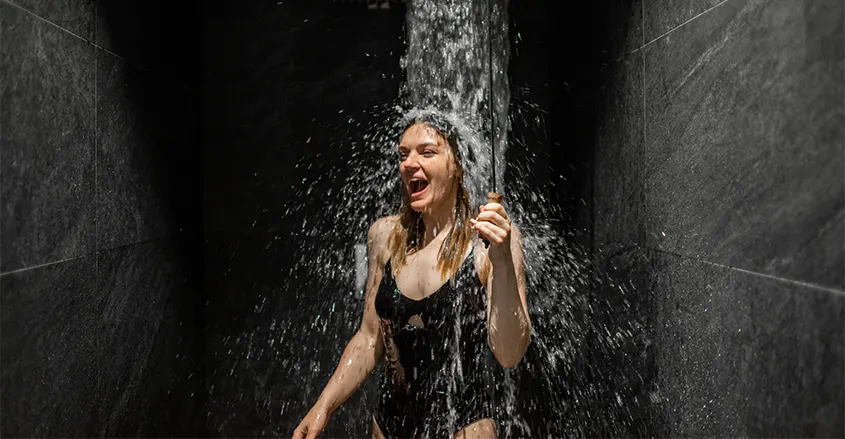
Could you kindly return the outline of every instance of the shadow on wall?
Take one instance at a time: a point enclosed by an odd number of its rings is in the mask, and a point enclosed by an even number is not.
[[[531,434],[520,425],[509,426],[514,436],[551,437],[640,437],[652,435],[657,429],[648,397],[654,376],[653,353],[648,346],[652,299],[647,293],[647,278],[642,252],[632,246],[615,255],[600,254],[594,246],[594,198],[595,160],[603,120],[610,109],[603,98],[611,65],[627,50],[626,41],[640,30],[638,23],[629,18],[641,5],[631,0],[567,3],[544,0],[511,1],[511,58],[509,69],[512,126],[506,180],[510,186],[517,180],[533,188],[548,183],[550,204],[560,211],[555,225],[577,260],[586,262],[583,275],[592,279],[573,292],[580,306],[565,320],[566,310],[534,315],[535,333],[547,334],[546,344],[564,347],[572,336],[577,340],[571,363],[549,366],[549,355],[538,342],[530,345],[526,359],[517,369],[516,411],[524,417]],[[625,334],[625,341],[611,350],[606,334]],[[509,424],[506,416],[500,422]]]
[[[117,145],[123,141],[127,154],[124,158],[132,161],[132,168],[147,174],[145,190],[155,199],[156,206],[144,206],[158,211],[163,226],[171,233],[187,236],[201,232],[200,172],[199,125],[200,111],[198,90],[200,86],[199,61],[200,46],[199,29],[200,14],[196,2],[181,2],[168,6],[165,14],[157,2],[131,1],[98,1],[98,43],[110,52],[99,57],[98,83],[124,83],[109,89],[124,94],[101,112],[100,124],[124,124],[125,138],[110,143]]]
[[[201,108],[199,104],[200,3],[195,1],[168,3],[165,9],[161,2],[97,0],[96,27],[97,70],[98,177],[103,183],[100,197],[102,249],[116,249],[104,253],[107,270],[100,270],[115,299],[108,299],[104,314],[118,321],[115,333],[104,336],[120,351],[124,351],[130,360],[104,358],[100,367],[104,374],[112,363],[134,362],[126,373],[107,372],[121,389],[105,393],[99,421],[101,434],[116,436],[131,435],[192,437],[205,436],[206,397],[204,363],[205,351],[201,285],[202,259],[202,224],[199,122]],[[132,255],[152,240],[156,250],[139,261]],[[115,301],[120,304],[117,316],[112,316]],[[116,257],[120,264],[107,264]],[[142,305],[134,308],[125,303]]]

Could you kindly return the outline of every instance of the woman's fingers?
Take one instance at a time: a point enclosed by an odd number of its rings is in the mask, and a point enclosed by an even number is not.
[[[476,220],[480,222],[487,222],[495,226],[504,230],[505,234],[510,234],[511,224],[507,217],[504,217],[497,212],[491,211],[484,211],[477,216]]]
[[[500,228],[496,227],[491,224],[487,222],[482,222],[471,220],[474,228],[479,231],[480,234],[489,241],[494,243],[499,244],[503,243],[507,233]]]
[[[504,226],[506,224],[510,225],[510,218],[502,205],[497,203],[489,203],[485,205],[479,207],[479,217],[485,214],[490,215],[496,215],[501,218],[502,222],[497,222],[500,226]],[[496,216],[491,216],[492,219]]]
[[[498,203],[488,203],[484,205],[482,205],[483,210],[497,210],[502,209],[500,210],[504,211],[504,209],[502,205]]]
[[[307,425],[302,425],[296,429],[293,435],[292,439],[315,439],[320,432],[318,428],[314,428],[311,424],[305,424]]]
[[[305,418],[296,429],[293,434],[292,439],[315,439],[321,433],[324,428],[326,423],[326,419],[314,414],[313,410],[307,414]]]
[[[480,209],[481,212],[488,211],[493,211],[499,213],[503,217],[509,221],[509,217],[504,208],[501,204],[497,203],[488,203],[488,204],[481,206]]]
[[[497,226],[506,230],[510,230],[510,223],[507,218],[494,211],[484,211],[477,216],[476,220],[481,222],[482,221],[486,221],[492,223]]]
[[[487,223],[478,223],[476,228],[481,233],[492,243],[498,244],[502,244],[504,240],[503,232],[498,228]]]

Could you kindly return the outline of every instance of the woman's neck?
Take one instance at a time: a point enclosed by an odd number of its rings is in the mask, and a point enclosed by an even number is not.
[[[452,201],[447,205],[442,206],[439,210],[431,212],[423,212],[422,217],[425,227],[425,235],[423,238],[423,247],[427,246],[439,237],[441,241],[446,235],[452,227],[454,222],[455,200],[452,196]]]

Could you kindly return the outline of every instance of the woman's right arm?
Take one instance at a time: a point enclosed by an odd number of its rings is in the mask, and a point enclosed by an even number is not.
[[[389,229],[389,218],[383,218],[373,223],[368,232],[368,276],[363,316],[360,328],[347,345],[334,373],[315,404],[294,432],[293,438],[314,438],[322,431],[332,413],[355,392],[381,359],[384,354],[384,348],[379,321],[375,309],[375,298],[383,273],[387,236]]]

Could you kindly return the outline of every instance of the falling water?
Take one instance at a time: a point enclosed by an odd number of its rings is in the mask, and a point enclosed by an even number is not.
[[[407,14],[408,41],[404,67],[407,73],[406,95],[415,108],[437,108],[453,115],[453,123],[461,127],[462,147],[471,150],[472,154],[462,151],[462,157],[475,157],[467,167],[470,189],[475,205],[484,203],[483,195],[491,188],[491,169],[495,169],[495,188],[504,193],[506,207],[523,233],[531,313],[535,331],[532,361],[526,361],[536,370],[505,371],[497,393],[499,410],[496,416],[502,437],[548,435],[586,435],[601,429],[603,433],[622,433],[627,417],[625,390],[613,388],[625,383],[608,375],[607,367],[593,367],[586,375],[582,367],[584,356],[600,362],[630,343],[637,328],[636,321],[612,322],[611,313],[619,314],[618,306],[611,306],[587,295],[591,291],[612,289],[617,300],[629,292],[624,288],[619,288],[587,263],[586,253],[552,227],[551,220],[559,216],[542,188],[529,187],[519,175],[545,163],[514,163],[512,174],[518,176],[505,183],[505,162],[511,118],[508,113],[510,95],[507,74],[510,46],[508,34],[508,0],[467,1],[457,0],[410,1]],[[556,389],[536,402],[546,407],[528,407],[520,402],[519,390],[529,386],[525,379],[534,380],[534,388]],[[546,418],[532,431],[530,418],[537,415]],[[618,407],[608,410],[596,410],[599,400]],[[605,424],[599,428],[586,426],[597,422]],[[527,416],[525,407],[535,415]],[[589,416],[604,417],[600,421]]]
[[[509,50],[507,0],[468,1],[458,0],[410,1],[407,11],[408,47],[402,62],[408,80],[394,105],[372,109],[363,139],[351,139],[350,163],[343,169],[317,173],[294,188],[299,202],[291,205],[286,215],[300,220],[300,228],[290,231],[283,250],[296,253],[297,264],[279,269],[298,286],[298,291],[280,291],[285,285],[264,292],[268,296],[296,297],[297,305],[283,304],[277,309],[266,309],[264,299],[255,307],[256,314],[273,314],[271,324],[223,344],[247,344],[246,354],[273,365],[270,371],[254,379],[265,383],[273,373],[281,373],[290,387],[287,397],[267,394],[237,395],[253,401],[267,419],[281,417],[294,424],[267,426],[265,434],[284,435],[303,416],[328,380],[348,340],[360,324],[364,293],[361,277],[356,280],[367,229],[379,217],[396,214],[401,198],[395,149],[402,128],[408,120],[431,112],[449,120],[459,132],[472,205],[480,206],[495,177],[497,190],[505,194],[505,207],[524,235],[529,304],[534,331],[530,353],[517,369],[503,372],[496,394],[500,437],[546,437],[630,434],[632,391],[628,386],[639,378],[598,363],[623,355],[644,343],[637,319],[619,321],[620,308],[629,308],[630,286],[613,281],[589,261],[584,250],[572,243],[572,236],[552,225],[560,214],[543,189],[529,186],[519,175],[541,165],[532,161],[505,163],[509,124],[522,122],[508,115],[509,97],[507,74]],[[372,379],[334,415],[328,436],[369,432],[374,384]],[[339,229],[353,231],[353,242],[335,239]],[[232,417],[211,420],[211,424],[246,422]],[[516,177],[504,180],[506,165]],[[310,167],[313,163],[304,161],[295,165]],[[229,375],[237,375],[235,360]],[[347,123],[360,124],[350,115]],[[490,174],[495,160],[496,176]]]
[[[466,124],[478,128],[483,134],[485,145],[477,145],[482,157],[495,159],[496,176],[495,187],[502,188],[504,169],[503,158],[506,154],[508,122],[507,112],[510,95],[507,78],[507,66],[509,54],[507,0],[468,1],[456,0],[410,1],[407,14],[408,40],[403,65],[407,74],[406,93],[411,104],[419,108],[431,107],[453,112],[463,119]],[[487,172],[494,167],[491,162]]]

